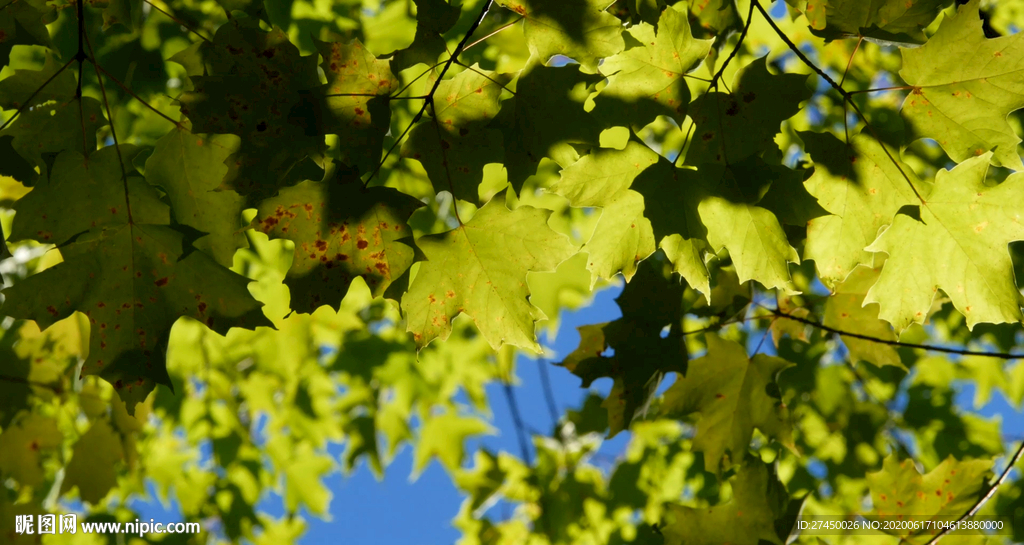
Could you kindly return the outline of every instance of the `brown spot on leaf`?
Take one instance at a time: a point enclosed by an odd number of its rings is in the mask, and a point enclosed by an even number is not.
[[[357,241],[357,246],[360,250],[365,249],[368,247],[368,241],[361,239]]]
[[[167,285],[169,281],[170,280],[166,277],[163,277],[158,279],[153,283],[158,287],[162,287]]]

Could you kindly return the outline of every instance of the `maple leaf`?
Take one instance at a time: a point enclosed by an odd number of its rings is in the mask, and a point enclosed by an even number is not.
[[[16,2],[5,3],[0,13],[0,66],[6,66],[10,64],[10,55],[15,45],[37,45],[51,47],[51,40],[46,25],[53,22],[58,16],[53,6],[48,6],[44,0],[20,0]]]
[[[502,163],[504,158],[502,133],[498,130],[486,127],[500,110],[499,99],[504,87],[511,79],[508,75],[482,70],[475,65],[451,79],[442,81],[437,87],[430,111],[433,117],[422,122],[413,128],[402,148],[402,156],[415,159],[423,165],[436,192],[449,191],[456,198],[474,202],[478,201],[478,187],[483,178],[483,166],[490,163]]]
[[[291,307],[298,312],[310,313],[323,305],[329,305],[337,311],[354,278],[362,277],[374,296],[382,296],[393,282],[407,272],[413,262],[415,253],[407,220],[423,203],[394,189],[382,187],[364,188],[355,171],[341,164],[329,181],[306,181],[294,187],[282,190],[278,196],[263,201],[254,220],[257,229],[272,237],[291,240],[295,243],[294,258],[285,280],[292,294]]]
[[[313,41],[323,59],[321,66],[327,78],[327,85],[321,90],[323,103],[322,112],[324,133],[338,135],[339,161],[356,167],[362,172],[371,171],[378,166],[384,138],[390,127],[391,112],[387,99],[399,84],[387,61],[379,60],[357,40],[347,43]]]
[[[829,41],[845,38],[862,37],[887,45],[898,44],[922,44],[927,40],[924,30],[936,17],[944,6],[950,4],[947,0],[807,0],[805,11],[813,33]]]
[[[707,355],[688,363],[685,377],[681,377],[665,392],[662,410],[665,415],[678,416],[700,413],[693,449],[704,453],[705,468],[720,473],[733,464],[725,460],[727,454],[733,459],[742,459],[750,444],[754,428],[785,445],[792,447],[790,418],[788,408],[781,402],[777,381],[778,373],[795,365],[780,358],[761,354],[748,358],[745,349],[737,343],[724,340],[714,334],[707,334]]]
[[[531,53],[545,63],[554,55],[562,55],[572,58],[590,70],[596,69],[598,59],[612,56],[623,49],[624,42],[621,36],[623,26],[619,19],[605,11],[612,2],[608,0],[563,0],[555,2],[548,0],[497,0],[496,4],[525,17],[524,31]]]
[[[229,170],[225,162],[239,147],[239,139],[231,135],[196,135],[183,128],[175,128],[159,140],[146,162],[146,178],[149,183],[160,188],[166,193],[175,221],[207,234],[193,243],[195,247],[208,253],[221,265],[231,267],[236,249],[248,246],[242,233],[241,215],[245,199],[232,190],[221,188],[221,183]]]
[[[986,39],[978,13],[979,1],[973,0],[967,4],[959,7],[956,16],[943,21],[937,33],[922,47],[902,50],[903,64],[900,75],[913,89],[904,102],[901,113],[913,132],[913,138],[931,138],[938,142],[954,161],[960,162],[992,150],[995,164],[1018,170],[1024,169],[1017,147],[1020,140],[1006,119],[1010,113],[1024,106],[1024,70],[1017,61],[1024,53],[1024,37],[1018,35]]]
[[[122,439],[105,419],[97,419],[75,444],[71,458],[66,468],[65,478],[61,484],[61,495],[77,487],[80,499],[93,505],[98,505],[117,484],[117,464],[125,458]]]
[[[991,474],[992,462],[988,460],[970,460],[958,461],[949,457],[931,471],[923,475],[919,473],[913,460],[899,460],[894,453],[885,458],[881,470],[866,475],[871,492],[875,515],[889,519],[899,519],[914,517],[937,521],[954,521],[974,505],[975,501],[985,492],[987,481]],[[939,530],[932,528],[931,530],[893,529],[884,532],[899,537],[907,543],[918,544],[929,542]]]
[[[864,335],[877,339],[895,341],[897,338],[891,327],[884,321],[878,318],[878,307],[874,304],[864,304],[864,298],[869,289],[877,281],[880,270],[860,265],[854,269],[842,283],[835,285],[834,293],[827,299],[823,323],[827,326],[843,331]],[[906,369],[894,347],[888,345],[847,336],[840,336],[850,353],[851,361],[865,360],[877,366],[890,365]]]
[[[75,151],[65,151],[56,158],[50,177],[14,205],[19,213],[12,229],[12,240],[34,239],[58,243],[64,262],[5,289],[4,313],[36,321],[43,329],[79,310],[89,317],[91,326],[89,356],[82,368],[82,373],[99,375],[114,386],[131,411],[158,384],[170,385],[165,359],[166,342],[172,325],[181,316],[193,317],[221,334],[234,326],[251,327],[270,324],[246,288],[249,280],[217,264],[203,252],[197,252],[188,244],[192,235],[170,226],[170,211],[153,189],[119,161],[118,149],[111,146],[95,152],[87,159]],[[58,215],[49,212],[46,205],[56,199],[68,204]],[[120,155],[130,159],[136,153],[131,146],[121,146]]]
[[[24,485],[36,487],[43,483],[45,476],[42,464],[44,452],[59,447],[62,442],[63,436],[53,418],[25,412],[16,417],[0,436],[0,471]]]
[[[318,110],[318,92],[322,91],[316,67],[316,55],[302,56],[281,29],[263,31],[254,19],[233,19],[218,29],[213,41],[177,54],[170,59],[188,68],[194,89],[178,96],[181,112],[191,120],[193,132],[201,133],[235,134],[241,137],[241,146],[228,160],[230,170],[224,184],[244,195],[270,196],[280,188],[304,179],[317,179],[322,171],[309,157],[319,157],[324,147],[323,139],[324,121]]]
[[[640,128],[655,120],[658,115],[666,115],[681,124],[685,118],[691,95],[684,76],[706,57],[711,47],[712,40],[697,40],[692,37],[686,15],[671,7],[662,11],[656,38],[652,26],[645,23],[632,27],[629,32],[642,44],[605,60],[601,66],[601,72],[610,76],[610,83],[595,99],[594,115],[600,116],[610,124]]]
[[[629,189],[635,177],[659,160],[659,156],[641,142],[631,141],[621,150],[599,148],[562,170],[560,179],[548,190],[568,199],[572,207],[602,207],[602,214],[589,241],[581,249],[589,254],[587,267],[591,272],[591,286],[599,279],[611,279],[620,271],[628,282],[637,270],[637,263],[656,251],[655,240],[650,221],[644,218],[644,198],[638,193]]]
[[[550,229],[546,222],[550,212],[525,205],[511,211],[506,207],[504,199],[498,196],[479,209],[469,222],[451,231],[419,238],[415,241],[427,259],[422,263],[401,303],[402,309],[407,314],[408,331],[412,332],[418,348],[422,348],[435,338],[446,340],[452,329],[451,322],[458,314],[464,313],[473,318],[483,336],[494,349],[509,344],[539,352],[540,347],[535,338],[535,322],[545,318],[542,312],[528,302],[527,272],[551,271],[577,251],[568,238]]]
[[[462,416],[450,412],[430,417],[423,425],[420,431],[420,438],[414,454],[413,469],[413,477],[419,476],[435,456],[449,473],[456,473],[461,467],[464,455],[464,442],[467,437],[475,435],[494,433],[489,425],[477,418]]]
[[[516,191],[520,191],[525,180],[536,172],[542,158],[549,156],[564,167],[578,158],[571,144],[598,147],[603,127],[598,122],[598,118],[585,111],[584,106],[591,93],[592,87],[602,80],[602,76],[582,73],[577,66],[550,67],[533,64],[523,70],[517,81],[515,97],[502,102],[502,108],[492,124],[503,133],[505,152],[505,164],[509,179]],[[562,93],[552,93],[550,89],[567,89]]]
[[[784,533],[780,537],[780,524],[790,510],[791,503],[784,485],[779,479],[773,466],[752,457],[745,461],[731,480],[732,496],[729,501],[707,508],[693,508],[669,503],[667,517],[670,521],[660,530],[665,538],[664,545],[718,545],[724,543],[746,544],[751,543],[783,543],[788,535],[788,528],[781,527]]]
[[[920,204],[918,194],[927,195],[931,185],[920,182],[910,167],[904,163],[891,160],[877,140],[862,134],[854,136],[847,145],[829,133],[798,133],[815,163],[814,174],[804,182],[805,187],[831,215],[810,220],[804,258],[814,260],[822,282],[831,287],[844,280],[858,264],[872,264],[872,254],[865,250],[877,237],[880,230],[891,223],[902,206]]]
[[[412,43],[406,48],[395,52],[391,62],[391,69],[395,72],[399,72],[418,63],[433,64],[440,56],[446,52],[446,44],[442,35],[453,27],[458,20],[461,10],[459,6],[453,6],[442,0],[414,0],[417,11],[416,17],[417,21],[415,36]]]
[[[1021,320],[1020,299],[1007,246],[1011,241],[1024,240],[1023,212],[1019,203],[1024,202],[1024,174],[1015,174],[993,188],[984,183],[992,153],[964,161],[952,170],[942,170],[937,173],[934,189],[920,208],[920,220],[901,213],[867,250],[884,252],[889,255],[877,282],[867,293],[864,304],[879,303],[879,316],[901,331],[913,323],[923,323],[938,289],[942,289],[960,312],[964,314],[969,328],[981,322],[995,323],[1016,322]]]
[[[611,391],[602,404],[608,415],[609,438],[628,428],[633,420],[643,415],[667,372],[682,373],[686,372],[688,355],[685,342],[676,329],[681,322],[683,286],[670,274],[665,275],[656,259],[650,259],[642,262],[633,281],[627,284],[617,301],[624,316],[612,322],[582,326],[578,328],[581,340],[577,348],[559,364],[582,379],[582,388],[589,388],[596,379],[606,377],[614,379]],[[615,351],[613,356],[603,355],[610,346]],[[670,334],[666,337],[661,334],[665,327],[670,327]]]
[[[695,122],[694,135],[686,155],[686,163],[692,165],[707,163],[730,164],[775,147],[774,137],[779,131],[780,124],[800,111],[799,104],[812,96],[812,91],[807,85],[807,76],[795,74],[772,75],[768,70],[766,57],[761,57],[743,68],[736,74],[731,93],[709,92],[691,102],[689,114]]]

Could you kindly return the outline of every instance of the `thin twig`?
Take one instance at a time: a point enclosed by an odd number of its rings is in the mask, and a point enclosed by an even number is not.
[[[537,359],[539,373],[547,407],[553,423],[556,427],[560,419],[550,380],[549,372],[547,368],[548,362],[543,359]]]
[[[510,27],[517,23],[526,17],[521,15],[514,20],[502,26],[482,37],[476,40],[463,48],[463,51],[469,50],[471,48],[477,45]]]
[[[1010,472],[1024,455],[1024,441],[1022,441],[1014,455],[1009,461],[1006,467],[996,481],[991,484],[987,492],[980,498],[976,501],[974,505],[957,520],[958,523],[962,523],[967,519],[975,516],[980,509],[994,496],[998,489],[1007,478]],[[954,530],[953,524],[945,527],[942,531],[932,538],[926,545],[932,545],[938,542],[940,539]]]
[[[98,73],[100,72],[107,77],[133,98],[180,129],[183,128],[182,124],[160,111],[133,92],[133,91],[111,74],[100,66],[94,59],[90,59],[91,62],[96,69]]]
[[[858,41],[854,49],[848,62],[847,66],[841,79],[839,83],[840,88],[842,86],[849,72],[856,55],[864,40],[863,35]]]
[[[147,4],[166,16],[173,21],[208,43],[212,43],[212,41],[171,14],[157,6],[150,0],[142,0]]]
[[[938,346],[904,342],[896,340],[884,339],[838,329],[810,319],[800,317],[757,304],[776,316],[799,322],[832,333],[876,343],[899,347],[911,348],[943,353],[970,356],[990,357],[1007,360],[1024,358],[1024,354],[979,351],[951,348]]]
[[[0,132],[7,127],[26,109],[32,104],[32,100],[50,83],[74,62],[76,59],[72,58],[52,75],[23,102],[9,119],[2,125],[0,125]]]
[[[503,380],[503,387],[506,398],[509,405],[513,423],[517,433],[517,437],[523,460],[529,467],[532,463],[527,435],[515,395],[509,380]]]
[[[103,81],[103,79],[100,74],[101,69],[95,59],[95,54],[92,47],[91,42],[86,35],[86,40],[91,58],[91,62],[94,67],[101,92],[104,106],[106,110],[112,136],[122,175],[123,187],[125,195],[126,212],[129,225],[134,224],[133,220],[130,199],[128,183],[128,174],[125,166],[116,132],[115,124]],[[84,0],[78,0],[80,3]]]

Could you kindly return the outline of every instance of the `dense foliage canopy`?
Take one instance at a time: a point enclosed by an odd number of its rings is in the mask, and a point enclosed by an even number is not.
[[[453,522],[468,544],[594,544],[971,543],[1024,541],[1024,480],[1010,470],[1024,451],[996,417],[979,414],[997,392],[1018,409],[1024,400],[1024,365],[1013,362],[1022,331],[1024,167],[1019,150],[1024,97],[1024,1],[1010,0],[462,0],[0,0],[0,238],[4,290],[0,321],[0,537],[4,543],[101,543],[95,535],[19,535],[14,515],[77,511],[90,520],[133,520],[132,499],[174,500],[185,520],[205,522],[202,535],[137,537],[132,543],[288,543],[302,539],[305,516],[327,516],[332,498],[324,480],[336,470],[384,473],[401,448],[413,451],[414,477],[436,460],[466,497]],[[522,353],[538,359],[543,371],[578,375],[581,402],[530,439],[518,417],[519,452],[466,451],[466,438],[492,433],[487,385],[500,383],[513,408]],[[799,516],[855,520],[858,515],[917,521],[998,520],[1007,524],[1001,533],[900,528],[874,532],[800,532]],[[600,289],[619,289],[620,318],[579,328],[579,349],[559,355],[548,348],[562,312],[583,307]],[[629,448],[609,462],[594,457],[604,438],[628,433]],[[277,518],[256,508],[268,494],[280,495],[286,515]],[[326,449],[339,443],[346,449],[338,461]]]

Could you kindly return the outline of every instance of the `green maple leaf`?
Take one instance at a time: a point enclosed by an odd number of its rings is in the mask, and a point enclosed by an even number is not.
[[[14,69],[12,75],[0,81],[0,107],[7,109],[17,109],[26,104],[33,105],[54,101],[65,101],[74,97],[77,85],[73,70],[67,69],[56,75],[61,66],[56,60],[54,54],[50,53],[45,55],[42,70]],[[49,79],[49,84],[44,85]]]
[[[334,176],[329,181],[306,181],[294,187],[282,190],[278,196],[263,201],[254,220],[258,229],[272,237],[291,240],[295,243],[294,258],[285,280],[292,294],[291,308],[300,313],[311,313],[324,304],[337,310],[354,278],[362,277],[375,297],[383,295],[390,285],[407,272],[416,255],[411,240],[411,231],[406,222],[415,210],[423,205],[420,201],[391,188],[379,187],[364,188],[356,172],[340,165]]]
[[[464,455],[464,442],[469,436],[493,433],[491,427],[479,419],[450,413],[444,413],[430,418],[422,425],[413,458],[413,477],[420,475],[432,459],[436,457],[445,469],[451,474],[457,474],[461,468]]]
[[[922,48],[902,49],[903,63],[900,76],[914,88],[904,101],[901,113],[913,131],[914,138],[930,138],[936,140],[953,160],[959,162],[993,149],[995,164],[1018,170],[1024,169],[1016,147],[1021,140],[1007,121],[1007,115],[1024,106],[1024,71],[1016,61],[1024,54],[1024,38],[1016,35],[992,39],[986,39],[978,13],[979,1],[975,0],[959,8],[956,17],[944,20],[936,34]]]
[[[11,477],[26,486],[38,486],[43,483],[45,475],[42,464],[44,451],[57,448],[62,444],[63,436],[57,426],[57,422],[51,418],[36,414],[22,413],[0,434],[0,473]]]
[[[561,178],[548,190],[568,199],[572,207],[602,207],[602,214],[591,238],[581,250],[589,254],[587,267],[591,272],[591,286],[600,278],[611,279],[620,271],[628,282],[637,271],[637,264],[656,251],[655,240],[650,221],[644,218],[644,198],[638,193],[629,189],[634,179],[649,167],[658,162],[659,156],[642,143],[630,141],[623,150],[599,148],[561,171]]]
[[[5,314],[36,321],[43,329],[79,310],[88,316],[92,324],[89,355],[82,369],[83,374],[96,374],[112,383],[132,413],[135,404],[144,399],[156,383],[170,385],[165,358],[166,342],[172,325],[181,316],[189,316],[224,334],[232,326],[270,325],[246,288],[249,280],[221,266],[204,253],[193,251],[189,235],[169,226],[169,208],[159,200],[157,192],[126,166],[119,165],[118,149],[107,147],[93,153],[88,159],[70,150],[56,157],[50,178],[16,203],[17,217],[12,230],[12,239],[34,239],[58,243],[64,262],[5,289]],[[68,204],[56,215],[47,206],[56,200]],[[131,146],[122,146],[121,155],[129,160],[135,153]],[[130,216],[126,202],[132,203]]]
[[[819,204],[832,215],[813,219],[808,227],[808,238],[804,257],[815,261],[822,282],[831,287],[844,280],[858,264],[872,264],[872,254],[864,249],[877,238],[880,229],[890,224],[900,208],[921,203],[915,190],[925,196],[930,188],[917,179],[912,169],[903,162],[894,163],[875,139],[862,134],[854,136],[848,145],[831,134],[802,132],[800,136],[815,165],[814,174],[804,182],[808,192],[817,198]]]
[[[880,270],[862,266],[855,268],[843,282],[834,286],[834,293],[827,299],[823,323],[827,326],[843,331],[864,335],[878,339],[896,341],[897,337],[888,323],[878,318],[878,307],[874,304],[864,304],[865,295],[878,278]],[[866,361],[878,366],[891,365],[906,369],[898,353],[892,346],[847,336],[840,336],[849,351],[851,361]]]
[[[268,32],[261,29],[255,19],[233,19],[219,28],[212,41],[174,56],[173,60],[192,70],[189,74],[195,88],[178,97],[182,114],[190,118],[195,133],[235,134],[241,137],[241,147],[228,160],[229,172],[224,183],[244,195],[271,196],[280,188],[304,179],[317,179],[319,168],[309,157],[318,157],[323,149],[324,116],[319,105],[322,88],[316,70],[316,55],[302,56],[283,31],[276,29]]]
[[[495,455],[483,447],[474,454],[474,466],[472,470],[461,469],[452,477],[459,489],[468,493],[467,501],[470,511],[476,513],[482,507],[488,504],[490,499],[506,484],[507,473],[501,466],[501,460]]]
[[[124,451],[121,438],[104,418],[94,422],[87,432],[78,439],[74,446],[72,456],[65,470],[65,476],[61,486],[61,495],[77,487],[80,499],[93,505],[99,505],[101,501],[117,484],[116,464],[124,459]]]
[[[245,199],[232,190],[221,188],[221,184],[228,171],[225,161],[240,146],[237,137],[226,135],[196,135],[183,128],[175,128],[158,141],[146,164],[146,178],[149,183],[162,189],[167,196],[176,222],[196,229],[207,234],[193,243],[195,247],[208,253],[219,263],[227,267],[231,267],[236,249],[246,247],[247,243],[242,231],[240,218]]]
[[[598,147],[602,128],[596,117],[585,111],[584,106],[593,88],[603,77],[581,72],[577,66],[549,67],[533,64],[524,69],[517,82],[515,97],[502,102],[502,108],[493,125],[502,131],[505,150],[505,164],[509,180],[517,191],[521,190],[524,180],[535,173],[542,158],[549,157],[563,165],[577,159],[571,144]],[[568,92],[552,93],[551,89],[566,89]]]
[[[267,448],[268,454],[280,468],[285,480],[284,505],[287,512],[295,512],[302,506],[313,514],[322,515],[327,514],[332,494],[323,481],[325,476],[333,471],[334,463],[330,457],[316,450],[310,442],[291,444],[293,440],[285,436],[278,436],[278,441],[269,442]]]
[[[579,346],[559,364],[582,379],[582,388],[589,388],[596,379],[606,377],[614,379],[612,390],[602,404],[607,411],[609,438],[628,428],[633,420],[643,415],[662,380],[667,372],[684,373],[688,356],[685,343],[676,328],[681,324],[683,287],[674,276],[658,269],[663,266],[654,258],[642,262],[634,280],[628,284],[616,301],[623,312],[623,317],[612,322],[578,327],[581,339]],[[615,352],[613,356],[602,355],[610,346]],[[671,328],[667,338],[661,335],[665,327]]]
[[[874,40],[887,45],[895,43],[908,44],[922,44],[928,39],[923,31],[936,17],[944,6],[950,4],[948,0],[808,0],[805,10],[813,32],[828,41],[845,38],[862,37]]]
[[[879,316],[901,331],[913,323],[923,323],[938,289],[942,289],[960,312],[964,314],[969,328],[980,322],[999,323],[1021,321],[1020,296],[1014,280],[1013,268],[1007,248],[1008,242],[1024,240],[1024,227],[1020,223],[1021,203],[1024,198],[1024,174],[1015,174],[993,188],[984,183],[992,153],[968,160],[949,171],[938,171],[934,189],[920,208],[920,220],[901,213],[867,250],[885,252],[889,255],[878,281],[867,293],[864,303],[880,303]]]
[[[327,78],[327,85],[321,90],[323,103],[322,110],[324,133],[338,135],[339,162],[355,166],[362,172],[369,172],[376,168],[380,159],[384,138],[390,127],[390,110],[388,99],[392,91],[398,88],[399,82],[391,70],[387,61],[378,59],[357,40],[347,43],[315,41],[316,47],[323,59],[321,66]]]
[[[502,163],[504,158],[502,133],[498,130],[486,127],[500,110],[499,99],[505,85],[512,78],[495,72],[485,71],[475,65],[451,79],[442,81],[436,90],[430,111],[433,115],[413,128],[402,148],[402,156],[415,159],[423,165],[436,192],[449,191],[455,198],[476,202],[478,198],[478,187],[483,178],[483,166],[490,163]]]
[[[807,85],[807,76],[795,74],[772,75],[768,70],[766,57],[761,57],[743,68],[736,76],[732,93],[710,92],[691,102],[689,115],[694,119],[695,125],[693,136],[686,158],[686,163],[692,165],[707,163],[730,164],[775,147],[774,139],[782,122],[799,112],[799,104],[812,96],[812,91]]]
[[[725,543],[740,544],[783,543],[776,526],[777,522],[785,517],[790,503],[785,487],[780,481],[773,467],[751,457],[739,469],[735,477],[731,480],[732,498],[727,502],[707,508],[694,508],[673,504],[668,505],[668,523],[661,528],[665,545],[719,545]]]
[[[417,21],[416,32],[412,44],[408,47],[395,53],[391,61],[391,69],[395,72],[399,72],[416,64],[421,63],[430,65],[437,61],[438,57],[446,52],[446,44],[442,35],[453,27],[461,14],[461,6],[453,6],[442,0],[414,0],[417,11],[416,17]]]
[[[943,521],[954,521],[974,505],[975,501],[987,490],[987,480],[991,474],[992,462],[988,460],[972,460],[958,461],[949,457],[931,471],[923,475],[919,473],[913,460],[899,461],[893,453],[884,460],[881,471],[866,474],[871,492],[875,515],[891,520],[909,518]],[[899,537],[909,543],[927,543],[934,535],[935,530],[911,530],[890,530],[885,532]]]
[[[623,27],[622,22],[613,15],[605,11],[613,2],[609,0],[497,0],[497,4],[525,17],[524,31],[531,53],[545,64],[553,55],[562,55],[572,58],[591,71],[595,70],[599,59],[609,57],[621,51],[625,45],[621,35]]]
[[[8,0],[0,11],[0,66],[6,66],[10,64],[10,53],[15,45],[36,45],[51,47],[51,41],[46,25],[54,21],[58,15],[52,6],[48,6],[44,0]]]
[[[777,377],[782,370],[795,365],[780,358],[761,354],[749,359],[743,346],[709,333],[707,337],[708,352],[705,356],[689,363],[685,377],[680,377],[664,394],[663,413],[678,417],[700,412],[693,449],[704,454],[705,467],[720,473],[732,464],[724,460],[727,454],[734,460],[743,458],[753,436],[754,428],[785,445],[792,446],[790,415],[778,395]]]
[[[755,185],[771,179],[776,174],[757,158],[730,166],[705,164],[697,171],[680,171],[680,177],[697,186],[702,185],[705,195],[698,204],[697,211],[707,230],[707,240],[712,251],[728,249],[741,283],[754,279],[769,288],[780,288],[788,292],[796,291],[788,269],[788,262],[799,263],[799,255],[790,244],[780,223],[773,213],[752,203],[762,191]]]
[[[500,195],[483,206],[468,223],[448,232],[420,237],[416,242],[427,258],[422,262],[408,291],[402,298],[402,309],[407,314],[408,331],[412,332],[418,348],[422,348],[435,338],[446,340],[452,329],[451,322],[458,314],[464,313],[473,318],[483,336],[493,348],[508,344],[540,352],[535,336],[535,322],[546,317],[528,301],[527,273],[531,271],[551,271],[577,251],[567,237],[550,229],[546,223],[550,212],[526,206],[509,211]]]
[[[643,44],[607,59],[601,64],[601,72],[610,76],[610,83],[595,100],[594,115],[600,116],[610,124],[638,128],[647,125],[660,115],[666,115],[681,124],[684,120],[691,95],[684,76],[707,56],[712,40],[697,40],[692,37],[686,15],[670,7],[662,11],[656,38],[652,26],[642,23],[630,29],[630,33]]]

